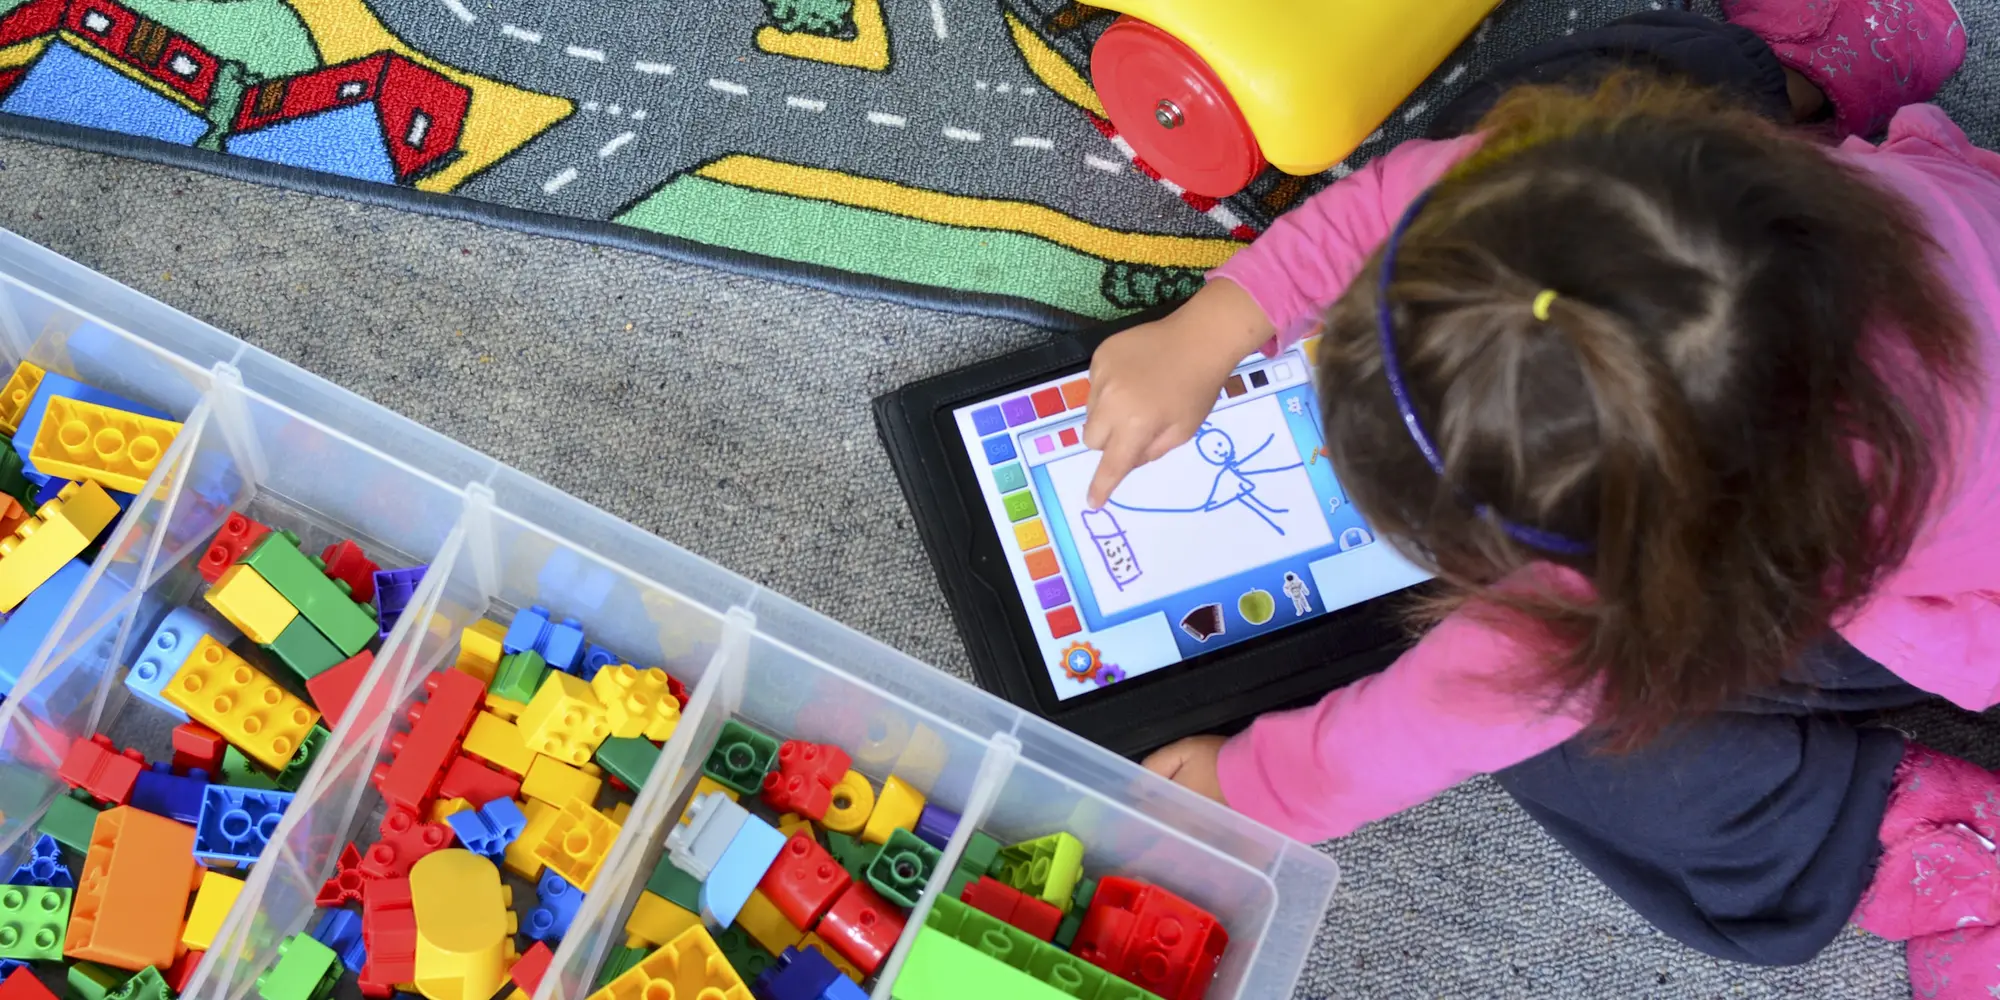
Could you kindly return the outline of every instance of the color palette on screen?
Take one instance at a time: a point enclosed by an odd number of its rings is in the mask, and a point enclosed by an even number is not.
[[[1005,511],[1034,587],[1034,602],[1045,616],[1052,638],[1061,639],[1083,630],[1071,592],[1049,538],[1043,514],[1029,485],[1021,460],[1080,446],[1080,423],[1038,434],[1028,431],[1016,430],[1082,408],[1089,399],[1089,379],[1079,378],[1063,384],[1039,389],[980,409],[970,415]]]

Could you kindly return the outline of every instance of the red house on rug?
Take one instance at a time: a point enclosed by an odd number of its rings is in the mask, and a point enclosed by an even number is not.
[[[443,165],[456,153],[471,100],[471,91],[440,73],[400,55],[386,52],[256,85],[246,95],[227,146],[228,152],[392,183],[407,183]]]

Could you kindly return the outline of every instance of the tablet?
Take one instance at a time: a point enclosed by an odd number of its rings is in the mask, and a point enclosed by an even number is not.
[[[930,392],[903,393],[896,404],[877,411],[929,445],[929,468],[912,468],[917,441],[891,442],[891,451],[960,626],[982,684],[1107,746],[1133,754],[1186,733],[1227,727],[1261,711],[1316,694],[1388,662],[1402,644],[1392,609],[1380,601],[1427,580],[1427,574],[1373,535],[1333,473],[1321,432],[1308,343],[1271,358],[1249,357],[1230,375],[1212,413],[1193,439],[1126,477],[1103,507],[1090,508],[1084,496],[1101,456],[1081,442],[1088,401],[1087,358],[1093,339],[1026,352],[933,382]]]

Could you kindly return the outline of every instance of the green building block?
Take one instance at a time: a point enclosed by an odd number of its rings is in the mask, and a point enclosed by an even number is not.
[[[941,851],[920,839],[906,829],[896,828],[865,870],[867,883],[883,898],[907,910],[914,907],[941,859]]]
[[[118,988],[123,978],[122,973],[91,962],[77,961],[70,965],[67,972],[67,981],[70,992],[80,1000],[104,1000],[111,991]]]
[[[22,457],[17,453],[11,456],[0,455],[0,493],[15,498],[30,516],[39,508],[34,499],[39,489],[22,474],[25,463]]]
[[[1084,909],[1078,908],[1063,917],[1053,937],[1053,943],[1067,951],[1072,948],[1075,938],[1079,932],[1084,913]]]
[[[152,966],[147,966],[108,993],[103,1000],[173,1000],[174,995],[157,969]]]
[[[780,740],[730,719],[725,725],[704,765],[704,773],[729,788],[745,795],[758,795],[765,774],[775,765]]]
[[[663,853],[646,885],[647,890],[693,913],[700,913],[699,893],[701,886],[700,880],[672,864],[667,854]]]
[[[73,889],[9,885],[0,889],[0,957],[24,960],[58,960],[62,958],[64,940],[69,919],[73,894]]]
[[[289,531],[274,531],[239,562],[250,566],[346,656],[355,655],[379,634],[374,609],[351,600],[346,583],[334,581],[325,575],[322,561],[304,555],[297,547],[298,537]]]
[[[299,746],[283,771],[277,775],[276,784],[279,789],[296,792],[309,770],[316,755],[331,734],[325,727],[315,724],[302,739]]]
[[[661,748],[641,737],[622,738],[610,736],[599,745],[593,760],[606,771],[631,788],[635,793],[643,787],[661,753]]]
[[[881,845],[872,845],[851,836],[834,831],[826,831],[828,850],[856,882],[866,882],[868,869],[881,849]]]
[[[1098,883],[1096,879],[1087,877],[1080,879],[1072,895],[1072,913],[1080,914],[1087,911],[1094,899]]]
[[[948,879],[943,892],[952,898],[961,898],[965,889],[978,879],[962,867],[956,869]]]
[[[731,966],[746,983],[755,981],[761,973],[775,963],[775,958],[751,937],[741,925],[733,925],[721,932],[712,934],[714,940]]]
[[[612,980],[628,971],[646,957],[648,950],[640,947],[614,946],[601,967],[594,981],[593,990],[601,990]]]
[[[1056,833],[1010,846],[1001,851],[994,877],[1013,888],[1056,906],[1064,913],[1070,912],[1077,883],[1082,876],[1083,844],[1069,833]]]
[[[294,618],[282,631],[275,642],[262,647],[297,675],[301,681],[307,680],[344,661],[347,657],[303,616]]]
[[[258,994],[266,1000],[319,1000],[330,992],[345,970],[334,951],[302,931],[280,942],[279,947],[281,957],[276,965],[256,979]]]
[[[1051,1000],[1065,996],[1085,1000],[1159,1000],[1157,996],[953,898],[937,898],[916,943],[891,991],[898,1000],[1001,1000]]]
[[[998,840],[982,832],[975,831],[971,836],[957,867],[972,874],[975,881],[978,876],[992,874],[1003,846]]]
[[[524,650],[518,653],[508,654],[502,657],[489,690],[489,694],[524,703],[530,702],[550,671],[544,658],[533,650]]]
[[[65,794],[54,799],[38,825],[38,832],[50,835],[59,843],[81,854],[87,854],[91,837],[99,811],[94,805]]]
[[[264,790],[272,790],[278,787],[276,780],[259,765],[242,754],[234,745],[226,745],[222,771],[225,785]]]

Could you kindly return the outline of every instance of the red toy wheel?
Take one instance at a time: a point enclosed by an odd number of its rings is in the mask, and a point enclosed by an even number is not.
[[[1208,64],[1188,46],[1152,24],[1128,16],[1119,18],[1097,41],[1090,60],[1094,86],[1115,127],[1147,164],[1193,194],[1219,198],[1236,194],[1267,165],[1242,112]]]

